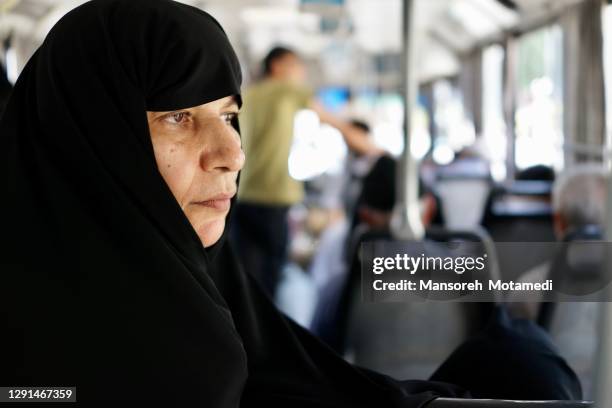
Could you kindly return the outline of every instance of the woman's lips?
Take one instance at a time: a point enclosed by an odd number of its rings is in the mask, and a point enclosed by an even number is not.
[[[221,211],[226,211],[230,209],[231,203],[231,199],[233,196],[233,194],[225,194],[216,196],[208,200],[203,201],[195,202],[196,205],[212,208]]]

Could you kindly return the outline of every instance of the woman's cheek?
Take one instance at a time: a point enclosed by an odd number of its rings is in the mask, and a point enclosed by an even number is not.
[[[168,146],[160,155],[158,162],[158,167],[162,176],[176,199],[182,207],[190,202],[188,195],[190,186],[197,168],[197,163],[191,163],[193,162],[178,146]]]

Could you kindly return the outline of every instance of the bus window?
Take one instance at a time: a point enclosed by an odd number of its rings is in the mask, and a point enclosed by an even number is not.
[[[563,166],[563,105],[562,68],[563,64],[562,37],[561,28],[557,25],[552,25],[524,35],[518,39],[517,80],[517,103],[515,117],[515,163],[518,170],[535,165],[540,164],[551,166],[559,171]]]
[[[475,142],[476,138],[475,130],[473,121],[468,118],[464,109],[463,98],[460,90],[458,86],[450,81],[446,80],[438,80],[433,85],[434,107],[434,117],[437,133],[434,142],[433,157],[437,164],[444,165],[448,164],[453,160],[455,153],[459,151],[463,148],[471,145]]]
[[[502,46],[498,45],[492,45],[483,50],[482,67],[482,109],[483,125],[482,136],[485,142],[490,162],[491,170],[491,175],[495,181],[500,182],[506,178],[506,124],[504,119],[503,104],[503,76],[504,50]]]

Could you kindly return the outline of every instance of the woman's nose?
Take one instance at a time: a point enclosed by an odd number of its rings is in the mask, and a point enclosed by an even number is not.
[[[240,138],[234,130],[224,126],[217,130],[209,137],[207,142],[200,159],[200,166],[205,171],[210,171],[217,170],[229,172],[236,172],[241,170],[244,164],[245,156],[241,146]]]

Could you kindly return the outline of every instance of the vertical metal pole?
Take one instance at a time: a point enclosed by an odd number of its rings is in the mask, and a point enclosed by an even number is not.
[[[595,406],[599,408],[612,408],[612,389],[609,387],[612,380],[612,302],[603,302],[601,305],[601,312],[599,318],[599,342],[597,352],[595,359],[596,363],[595,392]],[[608,235],[612,231],[612,177],[609,176],[606,209],[606,231]],[[605,290],[606,301],[612,295],[612,289],[609,285]],[[608,254],[605,259],[608,264],[607,268],[612,267],[611,262],[612,256]],[[609,151],[611,145],[607,145],[604,150]]]
[[[599,318],[600,319],[599,334],[599,343],[596,358],[597,363],[596,380],[595,406],[598,408],[612,408],[612,391],[610,388],[610,381],[612,381],[612,302],[605,302],[601,304],[602,308]]]
[[[514,179],[516,170],[515,165],[515,143],[516,137],[514,123],[515,123],[516,105],[517,72],[516,69],[517,47],[515,38],[508,38],[505,43],[504,76],[504,117],[506,124],[506,181],[508,182]]]
[[[416,92],[416,78],[414,74],[414,46],[414,34],[413,26],[414,4],[415,0],[403,0],[402,21],[402,37],[403,42],[402,59],[402,86],[404,94],[404,150],[397,167],[397,194],[392,223],[392,232],[395,238],[409,240],[418,240],[423,238],[424,230],[421,220],[418,202],[418,182],[419,178],[416,160],[411,153],[411,114]]]

